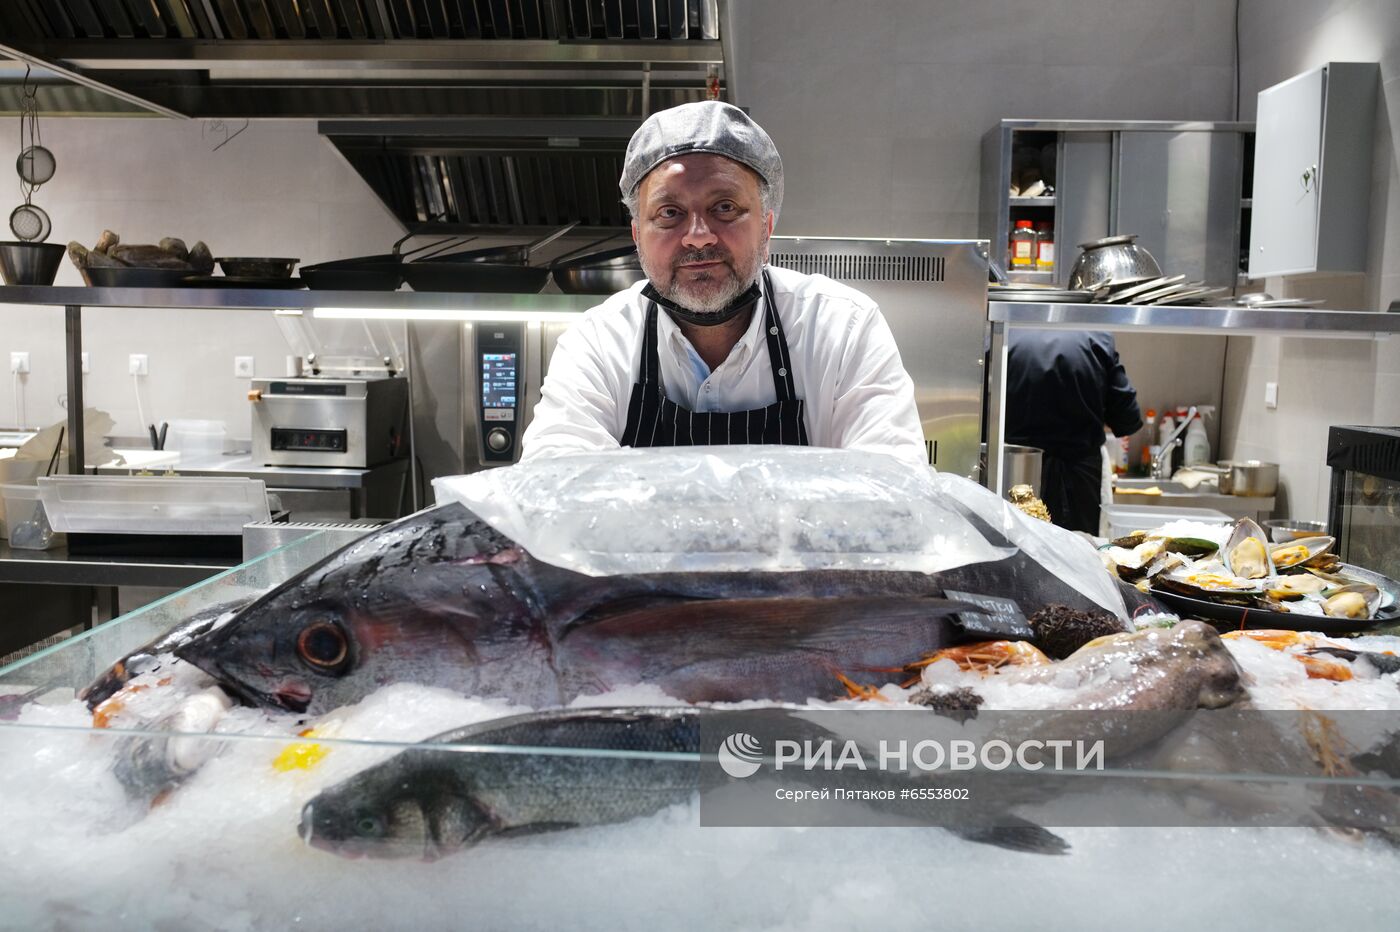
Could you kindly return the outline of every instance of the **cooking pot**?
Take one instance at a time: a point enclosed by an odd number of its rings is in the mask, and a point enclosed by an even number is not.
[[[1236,462],[1223,460],[1221,466],[1227,468],[1228,472],[1220,477],[1220,493],[1246,497],[1268,497],[1276,494],[1278,483],[1278,464],[1251,460]]]
[[[1072,265],[1067,285],[1071,290],[1090,289],[1104,282],[1129,278],[1159,278],[1162,274],[1161,268],[1150,252],[1135,243],[1138,234],[1125,234],[1080,244],[1081,252]]]
[[[1040,494],[1040,485],[1043,450],[1032,446],[1013,444],[1004,444],[1000,496],[1005,499],[1013,486],[1023,484],[1031,486],[1038,498]],[[984,442],[979,449],[981,475],[986,476],[987,446]]]

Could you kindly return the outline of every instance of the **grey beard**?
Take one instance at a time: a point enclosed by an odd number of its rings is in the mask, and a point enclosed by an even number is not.
[[[735,273],[725,286],[714,292],[703,285],[693,290],[689,285],[680,283],[674,271],[669,285],[664,289],[657,287],[658,292],[666,299],[696,314],[712,314],[725,310],[741,295],[758,281],[767,252],[766,244],[753,262],[753,268],[745,275],[742,269],[735,269]],[[647,260],[641,256],[641,264],[649,280],[654,284],[657,280]]]

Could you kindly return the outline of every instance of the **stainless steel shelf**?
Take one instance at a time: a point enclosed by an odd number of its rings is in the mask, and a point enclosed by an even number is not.
[[[1400,333],[1400,313],[1305,309],[1253,309],[1230,307],[1033,303],[992,301],[988,307],[988,321],[1019,327],[1090,329],[1114,332],[1154,332],[1225,336],[1285,336],[1297,338],[1371,338]]]
[[[200,288],[115,288],[0,286],[0,304],[100,307],[216,309],[245,309],[249,310],[339,308],[380,308],[401,311],[440,311],[446,310],[582,312],[602,302],[606,296],[584,295],[463,293],[398,291],[394,292]]]
[[[1009,204],[1012,207],[1025,206],[1043,206],[1054,207],[1056,200],[1054,195],[1047,196],[1009,196]]]

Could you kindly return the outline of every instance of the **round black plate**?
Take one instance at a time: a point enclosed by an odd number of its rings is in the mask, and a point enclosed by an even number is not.
[[[272,278],[237,276],[191,276],[183,280],[183,286],[196,288],[215,287],[261,289],[285,289],[292,290],[304,288],[306,284],[296,277],[278,277]]]
[[[1152,595],[1182,615],[1203,619],[1223,630],[1250,629],[1274,629],[1317,632],[1326,634],[1343,635],[1367,630],[1400,618],[1400,598],[1377,613],[1376,617],[1364,622],[1321,616],[1303,615],[1224,605],[1165,591],[1153,590]],[[1343,563],[1345,573],[1375,584],[1395,598],[1400,592],[1400,583],[1374,572]]]

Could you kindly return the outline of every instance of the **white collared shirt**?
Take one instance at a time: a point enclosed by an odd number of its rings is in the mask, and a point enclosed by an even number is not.
[[[903,366],[892,333],[873,299],[828,277],[769,267],[776,309],[787,341],[797,396],[804,400],[807,432],[812,446],[883,452],[926,466],[928,461],[911,379]],[[557,342],[532,420],[523,437],[522,459],[616,448],[624,431],[631,392],[639,377],[647,307],[640,282],[586,312]],[[661,377],[668,400],[697,412],[734,412],[763,408],[777,401],[761,306],[725,361],[711,372],[669,315],[659,308],[657,334]]]

